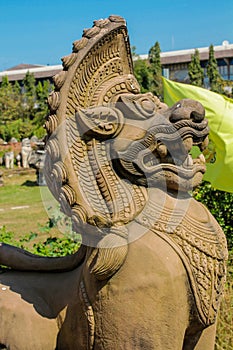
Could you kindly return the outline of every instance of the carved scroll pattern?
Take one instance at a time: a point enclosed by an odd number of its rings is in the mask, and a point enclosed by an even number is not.
[[[128,222],[145,205],[144,189],[137,188],[130,186],[117,177],[109,162],[105,142],[95,140],[91,141],[84,140],[77,121],[74,114],[81,108],[106,104],[119,93],[132,91],[139,92],[136,80],[132,74],[133,70],[127,31],[124,20],[117,16],[111,16],[107,19],[95,21],[93,27],[84,31],[83,38],[75,42],[72,54],[63,58],[64,71],[55,76],[54,80],[56,89],[49,97],[49,102],[51,113],[46,122],[46,127],[49,134],[56,132],[57,136],[51,138],[47,144],[47,180],[56,198],[60,200],[63,210],[67,214],[73,216],[76,222],[81,224],[89,221],[96,225],[92,220],[98,215],[102,225],[110,226],[114,223]],[[54,157],[54,148],[58,144],[52,140],[59,138],[59,156]],[[63,145],[68,144],[68,149],[64,151]]]
[[[83,304],[83,309],[85,313],[87,321],[88,329],[88,336],[87,340],[88,340],[87,348],[88,350],[92,350],[93,349],[95,333],[95,319],[93,309],[88,297],[84,281],[83,280],[80,282],[79,291],[79,295],[81,300]]]
[[[106,143],[95,139],[85,141],[79,127],[79,123],[73,115],[81,108],[106,104],[115,96],[123,92],[128,92],[132,90],[139,92],[136,87],[136,81],[132,74],[133,71],[126,27],[121,23],[118,27],[108,32],[104,29],[102,37],[100,27],[96,30],[92,29],[84,33],[88,39],[80,51],[64,58],[63,62],[68,69],[65,80],[70,81],[68,90],[68,83],[61,91],[64,108],[58,109],[58,115],[62,110],[66,117],[66,136],[68,143],[69,155],[71,160],[68,166],[72,166],[77,178],[75,191],[76,197],[75,209],[72,214],[77,217],[79,210],[77,206],[82,207],[81,216],[86,212],[86,222],[98,216],[102,225],[107,227],[116,224],[121,224],[130,220],[138,213],[145,204],[144,190],[128,185],[117,176],[110,163]],[[112,21],[116,20],[112,17],[103,23],[105,28]],[[50,106],[56,103],[58,97],[54,95]],[[92,41],[97,34],[99,40]],[[60,87],[60,82],[58,78],[57,82]],[[80,52],[84,49],[84,55]],[[67,93],[67,99],[63,98]]]
[[[100,142],[97,140],[93,139],[88,142],[84,142],[80,136],[79,131],[74,118],[70,117],[66,124],[69,129],[68,136],[68,142],[74,168],[79,182],[79,186],[82,190],[87,202],[87,208],[91,208],[94,214],[102,216],[106,223],[111,220],[111,226],[115,223],[123,223],[128,222],[133,219],[136,213],[140,212],[146,201],[146,197],[144,189],[136,186],[133,186],[123,181],[117,176],[108,159],[108,148],[105,142]]]
[[[120,56],[120,48],[126,36],[126,33],[124,29],[120,28],[112,32],[106,37],[104,37],[98,42],[94,46],[88,53],[77,68],[71,84],[67,100],[67,116],[74,114],[76,110],[80,107],[86,108],[91,106],[95,106],[101,104],[100,95],[104,87],[104,84],[111,85],[111,80],[119,77],[125,74],[132,74],[132,68],[129,66],[126,54],[122,57],[122,53]],[[121,92],[123,91],[128,92],[125,85],[121,84],[119,87]],[[110,93],[106,92],[107,100]],[[122,50],[123,53],[126,52]]]
[[[107,208],[105,204],[104,200],[101,200],[100,192],[94,177],[92,169],[92,159],[89,158],[88,148],[88,144],[82,139],[79,133],[75,119],[71,117],[67,123],[69,129],[67,133],[67,137],[70,151],[71,151],[71,156],[73,161],[72,163],[77,175],[80,182],[80,187],[83,188],[83,191],[89,194],[92,202],[94,206],[96,206],[98,210],[103,211],[107,214]]]

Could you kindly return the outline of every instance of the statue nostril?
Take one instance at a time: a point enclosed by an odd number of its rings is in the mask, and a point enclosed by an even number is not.
[[[204,113],[199,113],[195,111],[192,111],[190,114],[190,119],[195,122],[198,123],[203,121],[204,117]]]

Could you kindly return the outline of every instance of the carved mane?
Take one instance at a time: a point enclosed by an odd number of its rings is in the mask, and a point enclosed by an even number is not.
[[[46,123],[46,128],[50,137],[47,143],[46,172],[46,181],[56,199],[60,201],[63,211],[72,218],[74,228],[77,232],[84,229],[83,224],[87,223],[95,227],[95,231],[99,227],[103,228],[120,225],[131,221],[142,208],[146,199],[145,190],[138,186],[129,184],[118,177],[108,160],[108,146],[106,137],[114,137],[121,125],[121,117],[118,112],[113,122],[109,122],[107,127],[104,126],[97,138],[86,139],[80,127],[82,116],[82,109],[90,108],[90,128],[96,127],[95,122],[101,123],[101,107],[99,115],[93,117],[92,107],[103,106],[112,107],[121,93],[139,93],[139,86],[133,74],[132,62],[128,35],[125,20],[118,16],[111,16],[107,19],[95,21],[93,27],[84,31],[82,39],[73,43],[73,54],[62,58],[64,70],[54,77],[55,89],[49,96],[50,115]],[[98,117],[98,121],[93,120]]]

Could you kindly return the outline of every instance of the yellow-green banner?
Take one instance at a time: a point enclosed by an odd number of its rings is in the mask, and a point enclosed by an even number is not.
[[[207,164],[207,170],[205,174],[204,179],[210,182],[213,187],[217,189],[229,192],[233,192],[233,100],[219,94],[210,91],[206,89],[186,84],[174,82],[163,78],[164,98],[165,103],[170,106],[182,99],[187,98],[193,99],[199,101],[204,106],[210,129],[210,142],[209,149],[210,153],[209,161]]]

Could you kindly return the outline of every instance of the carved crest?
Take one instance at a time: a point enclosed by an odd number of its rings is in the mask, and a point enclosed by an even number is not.
[[[139,93],[139,86],[133,74],[132,62],[128,37],[125,20],[117,16],[111,16],[107,19],[95,21],[93,27],[84,31],[82,39],[73,43],[73,53],[69,56],[62,58],[64,70],[54,77],[56,89],[49,97],[50,115],[46,123],[46,127],[50,137],[47,146],[46,179],[53,194],[61,203],[63,211],[71,217],[76,230],[83,229],[83,224],[87,223],[96,228],[108,227],[125,223],[131,220],[142,208],[145,203],[146,197],[144,189],[139,186],[132,186],[122,181],[111,167],[108,158],[108,147],[107,140],[116,136],[123,126],[123,116],[120,110],[114,108],[114,104],[122,93]]]

